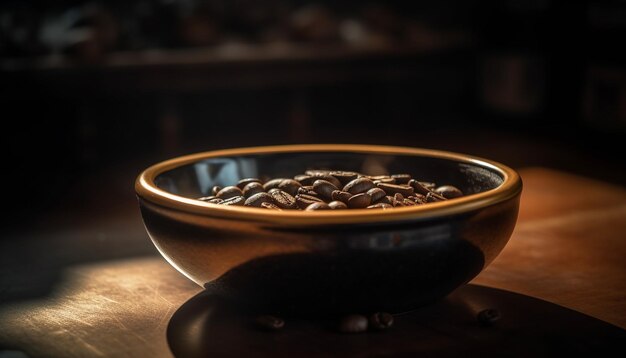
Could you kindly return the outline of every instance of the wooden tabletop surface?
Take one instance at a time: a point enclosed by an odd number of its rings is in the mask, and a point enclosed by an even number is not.
[[[471,283],[517,292],[564,306],[626,329],[626,189],[590,179],[541,168],[520,169],[524,183],[519,220],[511,239],[499,257]],[[201,290],[176,271],[160,257],[149,256],[75,265],[64,270],[61,278],[49,295],[37,299],[0,304],[0,351],[16,349],[33,356],[83,357],[88,356],[171,357],[165,333],[170,319],[176,310]]]

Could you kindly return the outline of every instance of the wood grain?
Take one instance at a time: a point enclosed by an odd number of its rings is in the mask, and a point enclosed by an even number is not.
[[[626,329],[626,233],[626,189],[597,181],[541,168],[533,168],[520,171],[524,184],[518,223],[508,244],[494,262],[475,279],[473,283],[510,290],[550,301],[601,319]]]
[[[509,243],[495,261],[475,279],[473,283],[512,291],[543,299],[581,312],[626,329],[626,189],[608,184],[542,168],[530,168],[520,171],[525,184],[518,224]],[[181,306],[199,292],[200,288],[182,276],[160,257],[143,257],[74,266],[64,271],[61,280],[50,295],[35,300],[14,302],[0,306],[0,349],[19,349],[34,357],[75,357],[94,356],[137,357],[172,357],[166,338],[166,330],[172,316]]]

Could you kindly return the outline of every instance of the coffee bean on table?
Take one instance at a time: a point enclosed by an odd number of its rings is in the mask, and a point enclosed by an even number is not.
[[[224,200],[237,196],[243,196],[243,193],[241,189],[235,186],[227,186],[220,190],[216,195],[217,197],[222,199]]]
[[[213,186],[211,192],[213,196],[216,196],[217,194],[222,188],[221,186]]]
[[[351,194],[357,194],[366,192],[376,185],[368,178],[362,177],[353,180],[348,183],[344,186],[343,191],[347,192]]]
[[[338,328],[340,332],[347,333],[358,333],[367,331],[368,327],[368,318],[362,315],[354,314],[350,315],[344,317],[340,320]]]
[[[451,199],[463,196],[463,192],[457,188],[453,186],[449,185],[445,185],[439,187],[434,190],[434,192],[448,199]]]
[[[496,309],[490,308],[489,309],[485,309],[481,311],[477,314],[477,319],[480,324],[484,326],[492,326],[496,321],[500,320],[501,316],[500,312]]]
[[[255,326],[260,329],[270,331],[276,331],[281,329],[285,326],[285,321],[281,318],[275,316],[269,315],[260,315],[255,318]]]
[[[370,329],[379,330],[384,330],[389,329],[393,325],[394,321],[394,316],[386,312],[377,312],[369,316],[369,325]]]

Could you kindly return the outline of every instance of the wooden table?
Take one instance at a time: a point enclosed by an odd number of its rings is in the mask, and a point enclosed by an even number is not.
[[[589,179],[540,168],[528,168],[520,171],[524,184],[519,221],[511,240],[499,256],[473,283],[512,291],[543,299],[581,312],[626,329],[626,189]],[[0,306],[0,349],[22,350],[33,356],[83,357],[88,356],[143,357],[172,357],[165,336],[168,321],[179,307],[200,291],[198,287],[178,273],[160,257],[143,257],[72,266],[66,269],[60,282],[49,296],[37,300],[14,302]]]

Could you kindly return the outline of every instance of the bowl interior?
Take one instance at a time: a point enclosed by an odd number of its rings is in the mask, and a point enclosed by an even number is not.
[[[309,151],[307,152],[285,152],[224,156],[202,159],[168,170],[158,175],[155,179],[156,186],[163,190],[183,197],[196,198],[209,195],[213,186],[217,185],[221,186],[234,185],[239,179],[254,177],[267,179],[284,177],[290,178],[309,169],[324,169],[354,171],[369,175],[397,174],[404,173],[410,174],[419,181],[433,182],[439,185],[455,185],[467,195],[486,191],[500,186],[505,179],[502,173],[486,164],[445,157],[434,157],[427,154],[419,155],[362,153],[335,151]]]

